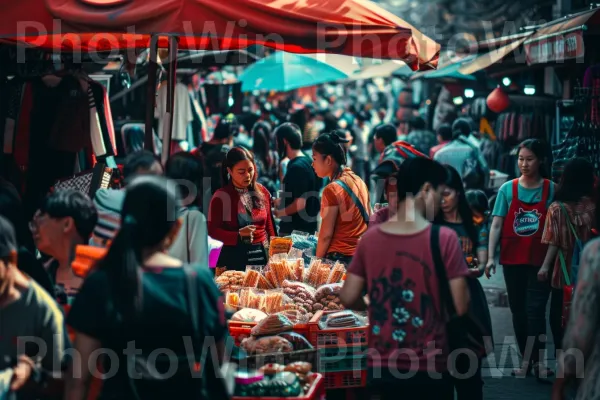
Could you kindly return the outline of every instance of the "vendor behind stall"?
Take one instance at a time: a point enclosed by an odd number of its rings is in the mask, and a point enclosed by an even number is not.
[[[270,238],[276,236],[275,226],[271,210],[271,199],[268,190],[263,186],[257,183],[256,166],[253,155],[246,149],[239,147],[235,147],[228,151],[223,166],[223,182],[227,183],[213,195],[209,210],[208,230],[211,237],[224,243],[217,265],[218,268],[226,268],[230,270],[243,270],[248,265],[265,265],[267,261],[267,251]]]

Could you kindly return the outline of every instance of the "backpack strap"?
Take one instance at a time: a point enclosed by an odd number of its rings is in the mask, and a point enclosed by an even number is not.
[[[566,208],[562,202],[558,202],[558,203],[562,210],[565,215],[565,218],[571,231],[573,234],[576,240],[578,241],[580,240],[574,227],[571,222],[570,219],[568,212]]]
[[[335,183],[344,189],[344,190],[350,197],[358,209],[364,221],[368,226],[369,222],[369,217],[363,205],[360,200],[356,195],[348,186],[346,183],[338,179],[333,182],[334,183]]]

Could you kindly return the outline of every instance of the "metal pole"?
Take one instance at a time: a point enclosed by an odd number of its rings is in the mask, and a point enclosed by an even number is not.
[[[163,165],[167,161],[171,152],[171,142],[173,126],[175,101],[175,94],[177,82],[176,80],[178,40],[176,37],[169,37],[169,57],[170,61],[169,66],[167,93],[168,93],[166,109],[167,111],[167,124],[163,130],[163,136],[162,140],[163,144],[162,155],[162,159]]]
[[[144,149],[154,152],[153,127],[154,114],[156,95],[156,79],[158,67],[157,62],[158,35],[152,35],[150,43],[150,56],[148,68],[147,94],[146,105],[145,133],[144,138]]]

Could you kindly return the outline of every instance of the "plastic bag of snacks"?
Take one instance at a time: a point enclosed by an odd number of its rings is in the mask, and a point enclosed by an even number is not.
[[[226,271],[214,280],[221,291],[225,292],[227,290],[232,290],[233,286],[241,287],[245,277],[245,273],[241,271]]]
[[[274,287],[265,276],[266,272],[265,273],[263,269],[263,272],[259,274],[257,286],[255,286],[259,289],[264,290],[273,289]]]
[[[339,294],[342,287],[342,283],[335,283],[337,284],[324,285],[319,288],[316,292],[315,297],[316,302],[322,305],[324,311],[336,311],[343,310],[343,307],[339,299]]]
[[[327,283],[327,281],[331,272],[332,264],[323,260],[317,258],[313,258],[310,263],[309,267],[307,271],[305,271],[304,278],[305,283],[317,288]]]
[[[276,288],[280,288],[284,280],[293,278],[293,273],[286,259],[279,261],[270,261],[268,267],[267,278]]]
[[[232,307],[240,307],[240,295],[239,291],[234,291],[230,290],[226,292],[225,300],[225,304]]]
[[[284,297],[284,293],[282,289],[272,289],[274,290],[269,290],[265,292],[264,310],[267,314],[270,314],[278,312],[282,309],[283,305]]]
[[[345,328],[358,327],[366,325],[365,321],[359,317],[351,311],[347,310],[347,311],[336,312],[331,314],[327,316],[326,320],[319,322],[319,327],[322,329],[328,329]]]
[[[231,321],[238,322],[259,322],[266,318],[267,318],[267,314],[259,310],[249,308],[245,308],[238,311],[231,316]]]
[[[289,259],[288,257],[287,264],[291,266],[290,268],[294,279],[299,282],[303,282],[305,269],[304,260],[301,256],[295,259]]]
[[[243,340],[240,347],[251,355],[289,352],[293,351],[293,345],[287,340],[278,336],[265,336],[259,338],[253,337],[247,338]]]
[[[278,336],[282,337],[290,342],[293,346],[295,351],[312,349],[313,347],[307,339],[303,336],[295,332],[286,332],[284,333],[280,333]]]
[[[329,276],[326,283],[328,284],[339,283],[342,279],[346,272],[346,268],[345,267],[342,263],[338,262],[336,262],[332,268]]]
[[[286,280],[283,284],[283,291],[291,300],[296,307],[296,309],[304,313],[310,319],[315,311],[313,307],[316,302],[315,293],[316,295],[316,290],[310,286],[301,282],[290,281]]]
[[[254,288],[242,288],[240,291],[240,302],[239,300],[240,307],[257,309],[261,309],[261,306],[264,301],[265,296],[265,292]]]
[[[241,286],[244,287],[257,287],[262,270],[262,266],[256,266],[250,265],[246,267],[245,276]]]
[[[253,329],[252,327],[251,334],[254,336],[259,336],[276,335],[280,333],[291,331],[293,330],[293,324],[288,318],[283,315],[279,314],[272,314],[258,323]]]
[[[270,257],[277,254],[282,254],[282,253],[287,255],[292,245],[292,238],[273,237],[270,241],[269,252]]]

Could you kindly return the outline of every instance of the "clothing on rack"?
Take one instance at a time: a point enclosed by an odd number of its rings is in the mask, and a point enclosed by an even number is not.
[[[171,140],[182,141],[187,140],[188,125],[193,122],[192,107],[190,101],[188,87],[182,83],[178,82],[175,87],[174,104],[174,115],[171,136]],[[168,84],[164,81],[158,89],[155,112],[155,118],[159,119],[158,130],[159,137],[163,140],[164,119],[167,115]]]
[[[552,126],[552,116],[546,113],[538,112],[521,113],[513,112],[509,112],[498,115],[495,125],[495,132],[499,140],[515,144],[530,138],[548,139],[548,134]]]

